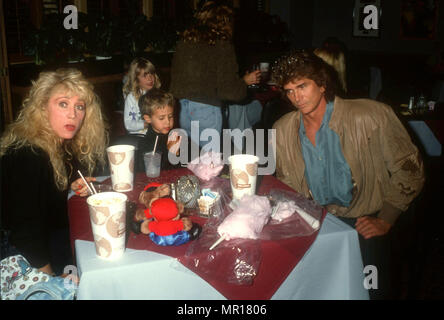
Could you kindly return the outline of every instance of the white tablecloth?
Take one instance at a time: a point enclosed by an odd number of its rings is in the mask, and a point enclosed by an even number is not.
[[[106,299],[203,300],[226,299],[218,291],[194,273],[169,256],[143,250],[127,249],[121,259],[112,262],[102,260],[96,257],[94,242],[75,240],[78,271],[81,278],[78,290],[78,299]],[[363,268],[358,239],[356,231],[328,213],[317,238],[311,247],[271,299],[369,299],[368,292],[363,286],[364,278]]]

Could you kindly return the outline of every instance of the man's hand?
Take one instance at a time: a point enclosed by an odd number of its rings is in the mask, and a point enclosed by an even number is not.
[[[361,217],[357,219],[355,226],[357,232],[362,235],[365,239],[369,239],[376,236],[381,236],[387,234],[391,227],[389,223],[380,218],[376,217],[364,216],[366,217]]]

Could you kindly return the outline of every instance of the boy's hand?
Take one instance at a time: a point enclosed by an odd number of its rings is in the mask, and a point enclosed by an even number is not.
[[[169,135],[167,143],[167,148],[169,151],[170,152],[174,154],[179,155],[179,149],[182,136],[181,138],[177,132],[173,132]]]

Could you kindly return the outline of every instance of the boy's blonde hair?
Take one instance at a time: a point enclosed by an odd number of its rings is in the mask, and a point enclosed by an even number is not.
[[[156,72],[155,66],[148,60],[144,58],[135,58],[131,63],[128,72],[128,79],[123,88],[123,94],[126,96],[132,93],[137,101],[143,93],[139,86],[137,77],[142,73],[147,74],[152,74],[154,77],[154,84],[153,88],[157,88],[157,89],[161,87],[161,82]]]
[[[139,107],[142,115],[147,115],[150,117],[152,116],[155,110],[164,108],[165,106],[169,106],[173,108],[175,102],[174,97],[172,94],[159,89],[153,89],[148,92],[140,97],[139,102]]]
[[[92,84],[84,78],[81,72],[75,69],[59,69],[52,72],[41,72],[37,81],[32,82],[31,90],[23,101],[21,110],[16,120],[7,127],[1,139],[0,146],[0,156],[4,155],[9,148],[16,149],[26,146],[37,147],[45,151],[49,156],[54,172],[55,184],[59,190],[65,190],[69,183],[64,160],[72,160],[74,156],[86,170],[85,174],[91,175],[97,163],[105,165],[106,146],[108,142],[107,126],[102,114],[101,106],[98,96],[94,93]],[[62,140],[54,131],[49,122],[47,109],[48,103],[52,95],[61,91],[78,96],[85,101],[86,107],[85,116],[79,130],[71,140]]]

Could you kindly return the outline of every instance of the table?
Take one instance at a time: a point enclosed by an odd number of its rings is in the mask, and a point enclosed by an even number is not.
[[[442,145],[435,135],[433,131],[430,127],[429,123],[424,121],[412,120],[407,123],[415,133],[419,140],[423,146],[425,151],[428,156],[440,156],[442,151]]]
[[[412,135],[413,140],[417,145],[422,147],[422,149],[426,156],[431,157],[440,157],[442,154],[442,146],[444,143],[444,113],[443,105],[435,106],[435,111],[426,110],[423,114],[413,113],[405,108],[394,109],[399,118],[406,128]]]
[[[238,285],[222,283],[217,279],[206,278],[193,272],[181,264],[176,258],[184,254],[187,244],[179,247],[161,247],[153,245],[145,235],[130,235],[125,254],[121,259],[111,262],[97,258],[90,228],[86,204],[81,210],[81,201],[86,202],[82,198],[75,196],[69,200],[69,209],[71,228],[71,239],[75,244],[78,271],[81,278],[78,293],[78,299],[185,299],[189,300],[214,299],[368,299],[368,293],[363,286],[364,275],[358,240],[356,231],[343,223],[332,215],[327,214],[318,234],[279,242],[273,241],[261,241],[262,259],[259,271],[252,285]],[[264,176],[258,191],[258,195],[271,188],[291,189],[271,176]],[[187,173],[187,169],[171,170],[166,180]],[[139,188],[143,187],[138,176]]]
[[[128,249],[122,259],[111,263],[96,258],[94,243],[90,241],[76,240],[77,263],[81,279],[77,295],[78,300],[101,299],[201,300],[227,299],[207,282],[169,256],[143,250]],[[368,293],[363,284],[364,275],[357,234],[354,230],[332,215],[328,214],[325,219],[317,238],[309,250],[270,299],[295,299],[299,300],[308,299],[346,299],[363,300],[368,299]],[[170,287],[166,283],[176,284],[174,288]]]

